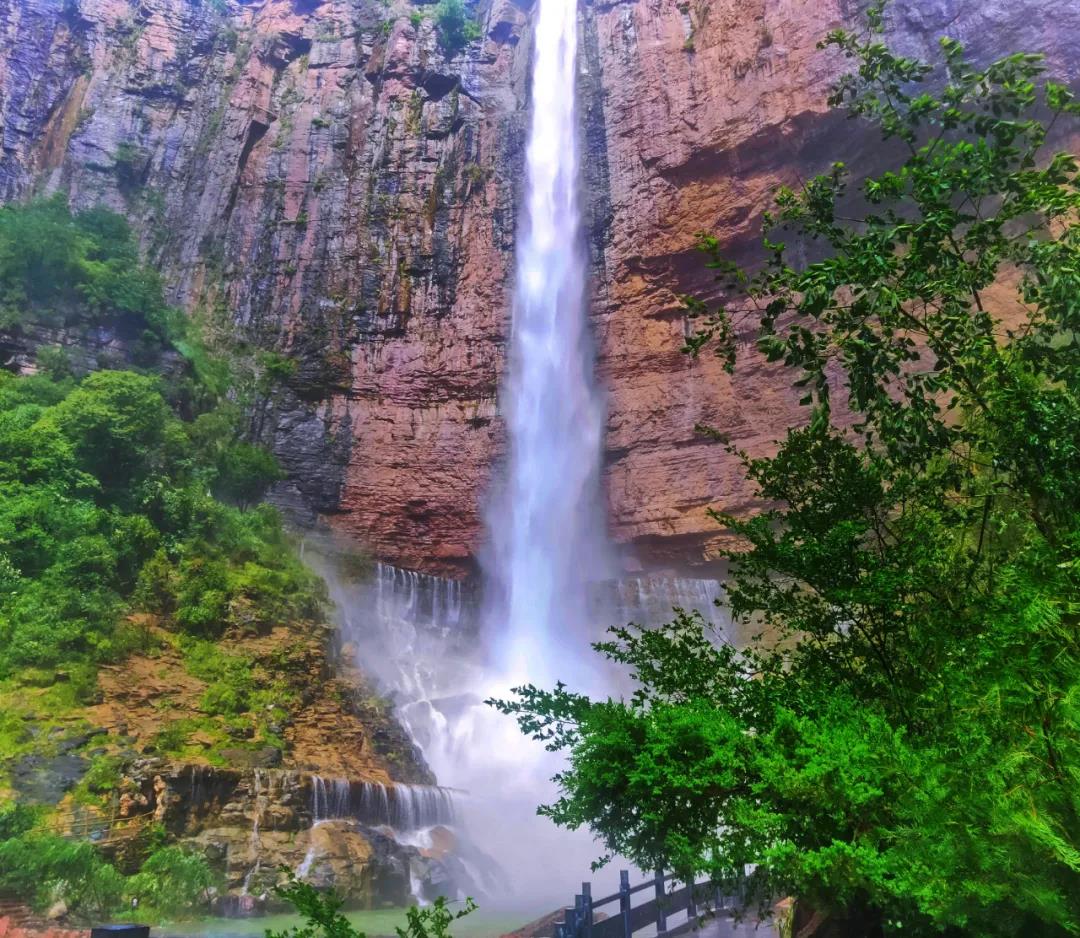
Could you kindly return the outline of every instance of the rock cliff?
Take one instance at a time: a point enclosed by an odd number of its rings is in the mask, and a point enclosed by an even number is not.
[[[531,0],[480,0],[481,38],[456,51],[444,49],[429,6],[389,0],[0,0],[0,197],[14,200],[42,190],[67,189],[78,206],[102,202],[134,219],[145,249],[167,275],[174,300],[251,344],[283,353],[294,362],[290,379],[260,424],[290,475],[277,497],[301,518],[328,522],[392,563],[446,573],[468,573],[479,543],[484,493],[502,445],[497,400],[509,311],[517,190],[522,173]],[[749,503],[737,466],[693,432],[695,423],[710,423],[753,451],[767,447],[798,411],[785,380],[751,357],[733,378],[709,360],[690,361],[678,352],[686,327],[678,294],[712,288],[692,248],[697,230],[715,231],[735,254],[746,249],[771,191],[836,159],[872,154],[875,144],[826,111],[825,90],[840,64],[814,48],[824,32],[858,17],[855,0],[597,0],[582,4],[580,95],[599,372],[608,393],[607,481],[614,535],[645,561],[678,565],[706,560],[717,535],[704,507],[744,510]],[[1049,0],[927,0],[895,5],[893,30],[910,48],[926,51],[945,32],[970,44],[980,57],[1022,49],[1046,50],[1056,71],[1075,82],[1080,70],[1080,6]]]

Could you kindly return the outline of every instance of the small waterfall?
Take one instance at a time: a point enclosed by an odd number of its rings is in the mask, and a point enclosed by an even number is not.
[[[421,628],[434,628],[444,632],[455,629],[461,624],[463,605],[463,586],[461,582],[402,569],[380,562],[375,565],[374,577],[376,614],[383,621],[397,620]]]
[[[375,826],[384,825],[401,832],[411,832],[438,825],[452,826],[457,821],[452,791],[434,786],[397,785],[385,786],[378,783],[366,782],[362,784],[358,816],[362,823]]]
[[[313,825],[326,820],[347,817],[350,798],[350,782],[346,779],[332,779],[328,780],[315,774],[311,777],[312,793],[312,809]]]
[[[389,785],[370,781],[351,781],[347,779],[327,779],[314,774],[311,778],[313,826],[332,820],[350,820],[370,827],[389,827],[398,832],[411,832],[439,825],[453,826],[457,817],[453,792],[446,788],[398,783]]]
[[[353,781],[343,778],[328,779],[314,774],[310,778],[312,823],[309,832],[309,847],[294,872],[301,880],[310,876],[319,857],[319,850],[314,841],[313,831],[335,821],[372,828],[389,828],[395,841],[401,846],[422,848],[431,845],[432,829],[439,826],[452,827],[457,819],[453,792],[441,787],[403,784],[385,784],[369,781]],[[410,874],[414,881],[413,895],[421,899],[418,880]]]
[[[674,608],[700,613],[706,621],[728,623],[715,603],[724,595],[722,587],[718,580],[675,576],[645,575],[620,579],[603,585],[595,597],[597,612],[612,624],[634,623],[654,626],[674,619]]]
[[[261,770],[254,768],[252,779],[252,798],[254,806],[254,813],[250,843],[255,859],[254,865],[248,870],[243,883],[241,896],[249,896],[251,883],[261,868],[261,854],[260,825],[261,816],[267,805],[264,793],[264,782]]]

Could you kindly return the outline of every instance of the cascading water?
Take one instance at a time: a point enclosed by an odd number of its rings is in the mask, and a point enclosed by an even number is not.
[[[577,0],[540,0],[535,30],[531,120],[526,157],[525,215],[518,242],[515,297],[505,409],[510,449],[505,484],[489,520],[492,555],[486,571],[493,600],[490,621],[499,653],[497,665],[508,677],[542,681],[554,674],[549,664],[568,635],[579,634],[587,618],[587,583],[610,572],[599,476],[605,407],[592,378],[593,351],[586,318],[584,250],[580,204],[576,112]]]
[[[606,678],[591,671],[597,659],[588,646],[606,626],[631,621],[653,625],[670,619],[673,604],[710,614],[719,587],[713,581],[650,576],[618,581],[610,558],[600,477],[605,405],[593,379],[593,352],[586,311],[586,270],[580,206],[576,110],[577,0],[539,0],[534,36],[531,121],[526,158],[525,205],[519,236],[509,371],[502,399],[509,439],[508,461],[488,516],[489,537],[482,605],[449,582],[379,564],[368,582],[335,577],[332,564],[321,565],[340,613],[343,640],[357,649],[358,663],[394,694],[399,715],[442,784],[470,793],[457,804],[458,832],[480,863],[483,852],[494,855],[520,892],[515,900],[501,886],[482,900],[488,908],[508,899],[518,911],[544,912],[571,895],[601,851],[586,833],[562,831],[536,815],[536,806],[556,795],[549,778],[561,767],[555,756],[521,735],[514,722],[483,704],[485,696],[507,697],[511,687],[527,682],[550,687],[557,679],[594,693],[607,693]],[[389,798],[388,792],[370,792],[371,799]]]
[[[264,791],[265,787],[261,770],[254,769],[252,775],[252,786],[253,820],[250,841],[254,864],[249,868],[242,885],[242,896],[248,896],[254,879],[261,869],[261,851],[260,824],[263,813],[267,806],[267,799]]]
[[[472,894],[500,883],[499,873],[487,857],[458,835],[456,828],[457,815],[454,792],[437,786],[382,783],[311,775],[309,779],[311,794],[311,826],[307,833],[307,850],[294,871],[299,878],[317,883],[327,875],[326,857],[334,852],[334,834],[328,838],[318,836],[319,829],[329,826],[341,832],[370,830],[407,851],[397,857],[408,865],[413,898],[422,901],[433,898],[432,888],[450,896]]]
[[[314,824],[336,819],[351,819],[368,826],[386,826],[405,833],[438,825],[454,825],[456,818],[453,792],[441,787],[398,783],[389,785],[368,781],[351,781],[347,779],[327,779],[314,774],[311,778],[312,819]]]

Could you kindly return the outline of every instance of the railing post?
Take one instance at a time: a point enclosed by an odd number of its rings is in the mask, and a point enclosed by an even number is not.
[[[580,896],[575,896],[575,908],[566,910],[565,923],[565,938],[580,938],[579,927],[578,909],[580,906]]]
[[[583,938],[592,938],[593,913],[592,908],[591,883],[587,882],[582,882],[582,894],[581,925]]]
[[[623,932],[623,938],[632,938],[631,922],[630,918],[631,910],[631,901],[629,875],[628,871],[624,870],[620,872],[620,916],[622,920]]]
[[[656,918],[656,924],[658,935],[661,935],[667,931],[666,913],[664,907],[665,894],[664,885],[664,875],[662,870],[657,870],[655,876]]]

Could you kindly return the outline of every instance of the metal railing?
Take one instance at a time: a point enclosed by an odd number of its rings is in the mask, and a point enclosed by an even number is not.
[[[71,839],[88,839],[99,845],[127,839],[132,839],[148,832],[154,815],[153,810],[133,815],[123,816],[116,814],[101,816],[72,811],[64,811],[49,815],[44,821],[35,825],[32,830],[39,832],[59,833],[63,837]]]
[[[726,892],[723,886],[712,881],[679,884],[675,876],[658,871],[653,878],[631,887],[628,871],[620,871],[620,891],[599,899],[592,899],[590,883],[584,882],[572,908],[566,909],[564,921],[555,925],[555,938],[632,938],[634,933],[655,926],[658,938],[678,935],[694,929],[703,914],[732,910],[741,902],[738,892]],[[653,890],[653,898],[634,906],[632,896],[648,890]],[[596,915],[597,911],[617,903],[617,913],[601,918]],[[685,920],[669,928],[668,919],[683,911],[687,913]]]

